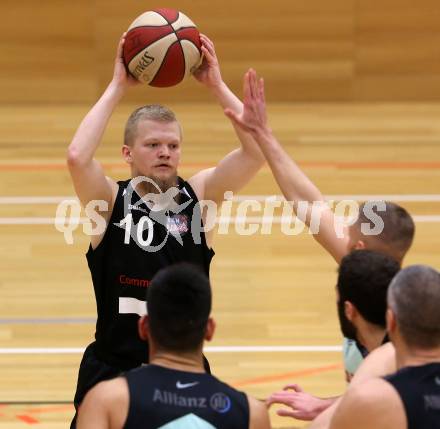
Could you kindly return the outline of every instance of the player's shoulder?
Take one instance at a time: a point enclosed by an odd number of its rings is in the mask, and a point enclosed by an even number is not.
[[[393,373],[397,370],[396,366],[395,349],[392,343],[386,343],[373,351],[366,357],[356,372],[350,384],[351,387],[355,386],[368,380],[377,377],[382,377]]]
[[[105,427],[122,427],[127,418],[129,405],[129,396],[128,387],[125,378],[119,377],[111,380],[100,382],[87,393],[79,408],[78,421],[78,427],[84,428]],[[110,422],[110,426],[103,425]]]
[[[132,179],[118,180],[116,180],[108,176],[106,176],[106,179],[111,187],[113,191],[117,191],[121,188],[123,189],[128,187]]]
[[[395,359],[395,349],[394,345],[390,342],[387,342],[374,350],[370,352],[367,358],[374,359],[382,359],[386,358],[388,359],[390,358]]]
[[[384,399],[388,399],[394,396],[395,391],[389,383],[385,379],[377,377],[378,378],[373,378],[348,388],[345,394],[350,401],[361,406],[367,406],[374,405],[381,402]]]
[[[209,184],[212,177],[215,171],[215,166],[210,168],[204,169],[191,176],[187,181],[190,185],[194,191],[196,195],[199,200],[204,200],[209,199],[209,192],[210,188]]]
[[[270,429],[270,422],[267,407],[265,403],[251,396],[247,395],[249,406],[249,429]]]
[[[389,403],[395,399],[392,396],[393,392],[390,390],[389,385],[385,380],[379,378],[375,378],[358,385],[350,387],[343,396],[339,405],[336,409],[330,424],[330,429],[346,429],[355,427],[359,429],[366,429],[372,427],[379,429],[387,427],[384,417],[388,409]]]
[[[382,378],[373,378],[355,386],[351,386],[344,395],[333,416],[330,427],[332,429],[338,428],[342,429],[354,427],[361,429],[365,429],[373,427],[377,429],[396,427],[404,427],[405,415],[399,395],[391,385]]]
[[[113,379],[101,382],[96,385],[87,393],[86,398],[89,401],[96,401],[96,403],[104,403],[108,404],[117,403],[126,399],[128,400],[129,391],[128,390],[128,385],[125,377],[118,377]]]

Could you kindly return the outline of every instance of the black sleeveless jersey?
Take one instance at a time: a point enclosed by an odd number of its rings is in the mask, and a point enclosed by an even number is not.
[[[405,367],[394,374],[385,378],[396,390],[401,398],[405,409],[408,425],[408,429],[436,429],[440,428],[440,363],[433,363],[422,366]]]
[[[174,429],[187,428],[210,429],[214,428],[223,429],[249,429],[249,403],[245,394],[236,390],[209,374],[203,373],[194,373],[175,370],[155,365],[147,365],[130,371],[125,374],[129,390],[129,410],[124,429],[152,429],[161,428]]]
[[[148,345],[138,337],[137,323],[139,316],[146,313],[146,290],[153,276],[162,268],[178,262],[188,262],[199,266],[209,277],[209,268],[214,252],[207,247],[205,236],[201,228],[200,209],[196,195],[188,183],[179,178],[177,188],[171,189],[178,194],[177,203],[165,212],[152,211],[133,189],[130,180],[118,182],[119,188],[112,214],[102,241],[94,250],[90,247],[86,255],[92,278],[97,305],[96,346],[96,353],[99,358],[110,365],[126,370],[140,365],[148,359]]]

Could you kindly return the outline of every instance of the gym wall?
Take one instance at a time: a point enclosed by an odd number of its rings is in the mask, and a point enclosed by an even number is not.
[[[18,1],[2,0],[0,6],[2,21],[0,28],[0,103],[89,103],[94,101],[111,79],[114,54],[119,37],[137,15],[154,7],[171,7],[182,10],[197,24],[199,29],[214,40],[225,81],[240,94],[242,76],[249,67],[254,67],[265,79],[269,100],[278,102],[305,101],[440,101],[440,2],[436,0],[291,0],[274,1],[230,0],[169,0],[163,3],[134,0],[24,0]],[[193,102],[210,100],[209,94],[193,79],[173,89],[145,89],[133,91],[126,97],[128,102]]]

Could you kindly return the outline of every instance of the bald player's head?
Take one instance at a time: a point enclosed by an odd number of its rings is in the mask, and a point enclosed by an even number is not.
[[[396,329],[393,329],[393,323],[389,321],[388,326],[391,338],[393,338],[393,331],[397,329],[402,340],[409,349],[431,349],[440,347],[440,273],[436,270],[428,266],[422,265],[414,265],[401,270],[392,281],[388,291],[388,306],[395,320]]]

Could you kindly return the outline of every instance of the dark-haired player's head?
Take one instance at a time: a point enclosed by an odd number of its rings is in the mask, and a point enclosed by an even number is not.
[[[362,204],[359,209],[359,216],[356,222],[349,228],[350,238],[349,250],[360,249],[368,249],[387,254],[395,259],[401,264],[413,241],[415,230],[415,226],[412,217],[405,209],[394,203],[386,201],[370,201]]]
[[[214,323],[210,317],[212,299],[210,283],[206,275],[196,266],[186,263],[181,263],[160,270],[153,278],[147,292],[147,310],[148,316],[144,316],[140,322],[140,334],[142,338],[149,340],[150,344],[158,350],[184,353],[201,351],[205,339],[210,341],[214,330]]]
[[[440,349],[440,273],[431,267],[422,265],[413,265],[404,269],[393,279],[388,292],[387,326],[390,337],[397,349],[404,348],[409,351]]]
[[[339,267],[337,285],[337,299],[338,314],[343,335],[348,338],[360,341],[361,329],[368,326],[375,328],[385,330],[386,325],[387,291],[392,279],[400,269],[400,265],[396,260],[385,254],[368,250],[355,250],[343,258]]]

